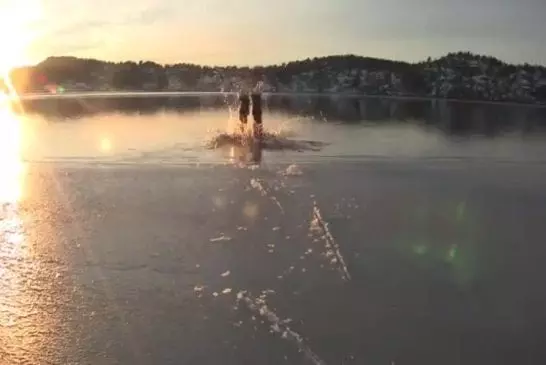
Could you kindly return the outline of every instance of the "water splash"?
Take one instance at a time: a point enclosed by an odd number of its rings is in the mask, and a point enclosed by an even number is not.
[[[294,164],[292,164],[286,168],[286,170],[280,172],[281,175],[286,176],[299,176],[303,175],[303,171],[302,170],[298,165]]]
[[[242,147],[253,146],[258,142],[263,150],[287,150],[303,152],[304,151],[320,151],[327,143],[319,141],[290,139],[291,132],[281,131],[276,132],[264,131],[259,139],[255,138],[249,133],[218,131],[205,143],[205,147],[209,149],[217,149],[225,147]]]
[[[255,178],[252,178],[250,182],[251,186],[255,189],[259,191],[262,196],[267,196],[268,194],[267,190],[265,188],[260,180]]]
[[[330,262],[333,264],[337,264],[342,276],[343,280],[352,280],[339,246],[332,234],[328,226],[328,222],[323,219],[321,212],[316,202],[314,202],[313,213],[313,218],[310,228],[311,232],[316,232],[321,234],[321,238],[325,241],[326,251],[326,257],[330,258]]]
[[[271,189],[270,188],[265,186],[265,182],[261,180],[256,178],[252,178],[250,182],[252,188],[253,188],[259,191],[261,195],[265,197],[269,197],[273,202],[280,210],[283,215],[285,213],[284,209],[276,197],[271,193]]]
[[[228,236],[222,235],[221,236],[213,238],[212,238],[208,241],[213,242],[230,241],[232,240],[232,238]]]
[[[305,342],[304,338],[298,333],[291,329],[287,324],[292,321],[290,319],[282,320],[269,308],[265,300],[266,293],[257,298],[253,298],[247,291],[242,291],[237,294],[237,301],[244,303],[249,310],[259,315],[269,322],[272,331],[281,335],[281,338],[294,343],[303,354],[315,365],[326,365],[326,362],[319,357]]]

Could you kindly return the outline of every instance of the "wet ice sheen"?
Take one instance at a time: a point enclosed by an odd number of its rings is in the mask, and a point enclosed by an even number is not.
[[[241,147],[259,144],[262,149],[267,150],[280,150],[303,151],[320,151],[327,143],[320,141],[294,139],[287,137],[287,133],[265,131],[260,139],[255,138],[249,134],[233,133],[222,131],[217,131],[215,135],[204,143],[208,149],[217,149],[225,147]]]

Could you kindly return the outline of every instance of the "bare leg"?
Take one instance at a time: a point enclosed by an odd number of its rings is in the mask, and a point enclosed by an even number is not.
[[[239,96],[239,120],[241,124],[240,127],[243,132],[246,125],[248,120],[248,116],[250,112],[250,97],[245,93],[241,93]]]
[[[255,136],[261,137],[262,133],[262,95],[259,93],[254,93],[251,95],[252,103],[252,115],[254,120],[254,124]]]

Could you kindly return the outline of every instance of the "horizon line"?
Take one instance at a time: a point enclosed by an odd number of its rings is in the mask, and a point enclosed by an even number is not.
[[[474,56],[493,58],[509,66],[521,66],[528,65],[532,67],[546,68],[546,64],[532,63],[525,62],[521,63],[513,63],[507,62],[498,57],[494,56],[466,51],[461,50],[457,51],[449,52],[441,56],[434,58],[430,56],[422,60],[412,62],[395,59],[370,56],[366,56],[354,53],[336,54],[321,56],[310,56],[306,58],[294,59],[293,60],[267,64],[247,65],[242,65],[228,64],[224,65],[202,64],[194,62],[185,62],[181,61],[174,63],[163,63],[148,59],[115,61],[91,57],[83,57],[68,55],[49,56],[44,58],[40,61],[33,64],[29,64],[12,67],[10,71],[20,69],[36,67],[49,59],[56,58],[71,58],[81,60],[85,60],[116,64],[121,64],[131,62],[135,63],[144,62],[151,62],[163,67],[170,66],[181,65],[181,64],[213,68],[250,68],[248,69],[259,68],[278,67],[284,64],[296,63],[316,59],[323,59],[337,57],[351,57],[371,59],[411,65],[416,65],[427,62],[429,58],[434,61],[444,58],[450,55],[462,53],[468,53]]]

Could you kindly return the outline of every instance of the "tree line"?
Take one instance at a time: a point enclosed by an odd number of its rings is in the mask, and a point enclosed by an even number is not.
[[[430,93],[431,85],[441,72],[447,68],[456,70],[460,77],[471,77],[483,74],[493,79],[511,77],[519,71],[523,71],[529,74],[537,74],[546,79],[546,69],[542,66],[525,64],[519,65],[512,65],[492,57],[473,54],[469,52],[458,52],[436,59],[428,59],[422,62],[412,63],[351,55],[345,55],[314,58],[268,66],[246,67],[215,67],[184,63],[164,65],[149,61],[130,61],[118,63],[72,57],[51,57],[32,67],[18,68],[11,71],[11,81],[19,92],[43,91],[50,85],[58,85],[79,83],[95,89],[107,84],[111,89],[122,90],[139,90],[145,88],[149,90],[165,90],[169,85],[169,79],[177,79],[185,90],[199,90],[200,82],[205,75],[213,79],[216,84],[226,84],[233,89],[237,86],[228,84],[234,77],[252,82],[264,80],[274,87],[283,84],[289,84],[295,77],[306,74],[319,92],[325,89],[332,81],[331,75],[352,70],[383,71],[399,75],[404,89],[415,94]],[[546,85],[535,92],[546,100]],[[360,82],[360,73],[357,73],[353,81],[355,88]],[[474,61],[479,66],[472,66]],[[0,82],[0,87],[5,88]]]

